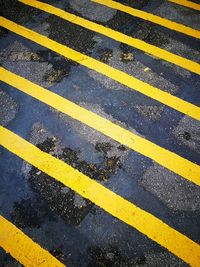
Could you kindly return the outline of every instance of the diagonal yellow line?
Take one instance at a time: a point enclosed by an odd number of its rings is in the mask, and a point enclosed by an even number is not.
[[[197,4],[197,3],[185,0],[167,0],[170,2],[180,5],[190,8],[195,10],[200,11],[200,4]]]
[[[0,215],[0,247],[1,247],[14,258],[19,262],[25,266],[29,267],[33,266],[37,267],[38,266],[47,267],[51,266],[58,267],[64,267],[65,265],[60,262],[47,251],[41,247],[36,243],[32,240],[19,229],[14,225],[6,219]]]
[[[172,21],[158,16],[144,11],[140,10],[121,4],[118,2],[111,0],[90,0],[93,2],[101,4],[106,6],[126,13],[133,16],[146,20],[170,29],[187,35],[195,38],[200,39],[200,31],[189,27]]]
[[[131,76],[130,75],[112,67],[93,58],[85,55],[81,53],[44,36],[25,27],[19,25],[5,18],[0,17],[0,26],[1,26],[32,41],[37,43],[61,55],[78,63],[110,78],[126,86],[158,101],[195,119],[200,120],[200,108],[192,104],[159,89]]]
[[[39,1],[33,0],[18,0],[25,4],[36,8],[57,16],[72,23],[104,35],[108,37],[136,48],[152,55],[159,58],[167,61],[195,73],[200,75],[200,64],[191,60],[185,58],[177,55],[155,46],[147,43],[139,39],[137,39],[106,27],[75,15],[45,3]]]
[[[83,108],[72,102],[56,94],[33,83],[17,75],[2,68],[0,68],[0,72],[1,80],[23,92],[58,110],[71,117],[89,126],[111,138],[135,151],[152,159],[161,165],[180,175],[186,179],[200,186],[200,166],[185,159],[172,152],[165,149],[123,128],[100,116],[88,110]]]
[[[1,126],[0,127],[0,145],[7,149],[21,158],[73,190],[85,198],[89,199],[92,202],[120,220],[133,227],[173,253],[180,258],[194,267],[199,267],[200,257],[200,245],[196,243],[151,214],[141,209],[113,192],[67,164],[49,154],[43,152],[38,148],[12,132]]]

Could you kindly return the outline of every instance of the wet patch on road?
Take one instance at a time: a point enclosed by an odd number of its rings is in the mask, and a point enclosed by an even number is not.
[[[63,247],[61,246],[56,248],[55,248],[49,251],[52,255],[56,257],[59,261],[64,262],[65,258],[65,256],[62,251]]]
[[[11,255],[7,253],[2,249],[0,247],[0,255],[1,263],[1,267],[24,267],[21,264],[11,257]]]
[[[191,149],[195,150],[198,153],[200,153],[200,123],[197,121],[190,118],[186,116],[184,116],[179,123],[174,129],[173,131],[173,135],[182,143]]]
[[[52,108],[50,108],[55,114],[59,119],[68,125],[68,124],[76,131],[79,136],[94,146],[97,152],[101,153],[101,157],[105,159],[107,159],[111,158],[115,159],[119,158],[121,163],[122,164],[126,157],[129,151],[127,148],[119,144],[119,143],[112,139],[106,136],[94,129],[80,122],[78,122],[74,120],[69,120],[68,116]],[[80,102],[79,105],[84,108],[93,112],[100,116],[109,120],[125,128],[128,128],[126,124],[120,121],[115,119],[110,115],[107,114],[100,105]],[[132,132],[141,136],[141,135],[131,128],[129,128]],[[80,151],[80,155],[81,154],[85,151]]]
[[[47,62],[43,62],[42,58],[40,54],[36,52],[34,52],[25,45],[22,43],[16,40],[14,43],[10,44],[7,48],[2,51],[1,56],[2,65],[7,69],[36,83],[48,88],[49,85],[48,82],[45,82],[44,79],[45,74],[49,71],[52,70],[52,65]]]
[[[135,8],[139,9],[143,9],[145,6],[149,4],[149,0],[144,0],[137,2],[139,1],[125,0],[117,0],[117,2],[118,2],[125,5]]]
[[[48,204],[50,210],[54,213],[58,215],[67,222],[72,225],[79,225],[94,205],[87,200],[83,201],[79,201],[80,205],[76,205],[77,201],[74,192],[53,179],[44,173],[33,167],[30,173],[28,179],[34,191],[38,193],[43,200]]]
[[[86,266],[89,267],[141,267],[139,266],[146,267],[153,267],[157,266],[168,267],[168,266],[173,267],[185,267],[189,266],[185,263],[179,260],[174,256],[170,253],[165,252],[159,253],[155,253],[149,254],[151,253],[145,253],[143,254],[142,252],[133,254],[130,258],[126,256],[121,254],[118,248],[114,247],[103,248],[97,247],[92,247],[88,250],[90,250],[90,254],[92,259],[88,265]]]
[[[47,203],[51,211],[59,215],[65,220],[71,224],[76,225],[80,223],[90,210],[93,205],[90,201],[81,199],[82,197],[78,198],[74,192],[60,183],[56,181],[51,177],[37,169],[24,162],[22,169],[23,174],[25,175],[31,186],[34,191],[39,194],[42,199]],[[45,129],[43,125],[37,122],[32,128],[31,137],[31,141],[39,148],[43,151],[63,160],[64,161],[73,161],[75,156],[76,152],[72,153],[72,150],[68,150],[68,154],[66,153],[67,149],[62,148],[59,144],[59,140]],[[76,203],[81,203],[80,205]]]
[[[179,87],[172,83],[163,77],[162,72],[158,74],[148,67],[140,62],[136,59],[134,53],[130,52],[127,52],[127,50],[123,50],[116,48],[113,50],[107,47],[103,48],[93,52],[99,58],[105,58],[105,54],[106,52],[106,60],[109,65],[115,68],[125,72],[144,82],[145,82],[172,94],[178,93]],[[107,88],[111,90],[123,90],[124,86],[117,82],[106,77],[101,74],[91,70],[88,71],[89,75]],[[103,54],[102,51],[105,51]]]
[[[169,37],[167,34],[160,31],[153,25],[150,25],[149,22],[145,21],[144,20],[141,24],[137,25],[136,30],[135,28],[131,34],[131,36],[140,39],[148,43],[159,47],[163,47],[165,45],[169,43]]]
[[[52,68],[48,71],[45,74],[43,78],[48,84],[48,86],[51,86],[60,82],[65,78],[69,76],[71,71],[72,66],[76,66],[78,64],[72,61],[60,56],[56,56],[56,54],[52,52],[53,53],[50,52],[46,53],[42,53],[44,60],[46,57],[46,61],[52,64]],[[47,60],[46,56],[47,57],[49,58]]]
[[[102,162],[99,164],[89,163],[80,159],[79,156],[80,151],[76,151],[66,147],[65,148],[59,148],[59,150],[61,149],[62,153],[57,154],[56,151],[56,144],[53,139],[49,138],[47,138],[43,143],[37,144],[37,147],[41,149],[43,151],[53,155],[55,157],[56,157],[65,162],[74,168],[79,170],[79,171],[96,180],[101,181],[107,181],[110,177],[112,175],[116,173],[119,168],[121,168],[120,157],[112,156],[114,157],[108,157],[105,155],[109,152],[105,151],[105,147],[109,145],[106,143],[97,143],[96,148],[96,150],[103,153],[104,154],[104,158],[102,158]],[[39,171],[31,173],[31,175],[39,175],[42,173]],[[68,190],[63,190],[63,192],[67,191]],[[122,149],[121,145],[119,149]]]
[[[40,228],[43,223],[46,223],[47,220],[52,221],[56,221],[56,218],[53,213],[49,211],[49,207],[37,199],[38,195],[33,196],[32,198],[24,199],[20,200],[22,201],[14,202],[13,209],[10,215],[12,222],[16,225],[21,229],[28,228]]]
[[[2,16],[13,20],[16,22],[20,23],[24,23],[28,21],[35,16],[40,14],[41,12],[41,11],[34,8],[32,8],[26,5],[24,5],[16,0],[8,0],[4,1],[0,1],[0,8]]]
[[[7,29],[0,27],[0,39],[4,38],[8,33],[9,31]]]
[[[121,161],[120,156],[113,155],[112,150],[113,146],[109,143],[97,142],[95,148],[97,153],[101,155],[99,163],[89,162],[81,159],[81,151],[62,146],[58,138],[54,136],[46,130],[42,124],[36,123],[32,129],[30,141],[43,151],[65,162],[86,175],[102,183],[106,183],[110,178],[113,175],[121,168]],[[49,205],[51,211],[59,215],[70,224],[78,226],[94,205],[91,202],[85,199],[71,190],[47,175],[36,168],[24,162],[22,170],[34,191],[39,194],[42,199]],[[118,145],[117,149],[119,155],[125,153],[126,149],[124,146]],[[27,213],[24,210],[23,213]]]
[[[47,88],[61,81],[63,78],[68,77],[71,71],[71,67],[77,65],[76,63],[61,56],[56,53],[49,50],[43,50],[43,49],[35,51],[32,50],[21,42],[15,41],[14,43],[10,44],[7,48],[2,50],[0,54],[0,61],[4,67],[11,71],[20,75],[38,84]],[[47,29],[45,25],[43,29]]]
[[[173,41],[166,33],[163,33],[159,31],[156,29],[152,29],[152,28],[148,30],[148,29],[145,24],[144,26],[145,30],[141,30],[143,34],[143,36],[142,40],[152,45],[171,52],[174,53],[174,52],[171,48],[170,40],[173,44],[174,43],[174,39]],[[153,59],[157,60],[161,60],[160,59],[153,55],[146,53],[147,55]],[[167,62],[170,66],[174,66],[175,65]],[[167,61],[163,60],[164,63]],[[145,32],[146,30],[146,35],[145,37]],[[140,30],[139,31],[140,33]],[[170,49],[167,49],[168,48]]]
[[[74,24],[55,16],[52,15],[45,21],[50,25],[49,30],[49,38],[50,38],[62,44],[67,45],[71,48],[88,55],[91,54],[92,49],[95,45],[95,41],[92,39],[95,33],[84,28]]]
[[[109,57],[110,59],[113,55],[112,50],[108,49],[109,48],[105,48],[103,49],[99,49],[97,52],[99,56],[98,57],[99,60],[104,63],[108,63],[109,61]]]
[[[143,255],[135,257],[135,260],[133,256],[133,258],[128,258],[124,256],[121,255],[118,248],[112,247],[106,248],[92,247],[88,250],[90,250],[90,254],[92,259],[90,263],[86,266],[89,267],[128,267],[137,266],[137,264],[142,266],[143,264],[146,260],[144,256]]]

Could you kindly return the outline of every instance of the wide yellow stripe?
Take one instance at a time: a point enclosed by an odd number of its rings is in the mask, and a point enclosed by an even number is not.
[[[154,23],[162,26],[169,29],[185,34],[192,37],[200,39],[200,31],[198,30],[193,29],[187,26],[177,23],[150,13],[143,11],[121,4],[118,2],[110,0],[90,0],[93,2],[101,4],[111,8],[116,9],[120,11],[124,12],[128,14]]]
[[[200,245],[190,239],[169,226],[154,216],[126,200],[77,170],[65,163],[49,154],[43,152],[38,148],[0,125],[0,145],[1,145],[10,151],[39,169],[78,193],[85,198],[86,198],[112,215],[133,227],[173,253],[181,259],[195,267],[199,267],[200,257]]]
[[[96,71],[124,85],[158,101],[189,116],[195,119],[200,120],[200,108],[179,98],[150,85],[135,78],[126,73],[125,73],[95,59],[85,55],[57,42],[46,37],[25,27],[19,25],[5,18],[0,17],[0,26],[1,26],[24,37],[56,52],[80,64]]]
[[[200,4],[197,4],[197,3],[185,0],[169,0],[167,1],[172,2],[176,4],[180,5],[196,10],[200,11]]]
[[[139,39],[134,38],[96,23],[80,17],[65,11],[50,5],[39,1],[33,0],[18,0],[21,2],[28,5],[39,9],[49,13],[57,16],[72,23],[104,35],[108,37],[141,50],[154,56],[167,61],[197,74],[200,74],[200,64],[191,60],[185,58],[172,53],[147,43]]]
[[[81,107],[74,103],[56,94],[33,83],[17,75],[2,68],[0,68],[0,72],[1,80],[27,94],[33,97],[75,119],[82,122],[100,132],[122,144],[152,159],[161,165],[180,175],[186,179],[200,186],[200,166],[185,159],[172,152],[165,149],[123,128],[100,116],[86,109]]]
[[[41,247],[26,235],[14,225],[6,219],[0,215],[0,246],[8,253],[19,262],[25,266],[30,267],[39,267],[37,266],[46,267],[51,267],[49,266],[58,267],[63,267],[65,266],[54,257],[47,251]]]

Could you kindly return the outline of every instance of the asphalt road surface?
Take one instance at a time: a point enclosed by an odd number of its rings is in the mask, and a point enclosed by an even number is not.
[[[0,22],[0,75],[1,79],[0,96],[0,267],[35,266],[100,267],[153,267],[200,266],[200,101],[200,1],[174,0],[112,0],[41,0],[0,0],[1,15]]]

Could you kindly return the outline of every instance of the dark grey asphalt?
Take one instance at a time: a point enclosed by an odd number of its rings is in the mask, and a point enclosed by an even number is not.
[[[45,105],[1,82],[0,93],[0,123],[42,149],[58,157],[127,199],[161,219],[200,244],[200,188],[192,184],[149,159],[125,147],[65,115],[61,114]],[[69,267],[130,267],[134,266],[155,267],[188,266],[179,259],[137,231],[121,222],[43,173],[37,170],[3,148],[0,148],[0,213],[21,229],[33,239],[44,247]],[[172,109],[129,89],[95,72],[66,59],[49,50],[1,28],[0,33],[0,61],[5,68],[30,80],[138,134],[163,147],[168,149],[193,162],[200,164],[200,123]],[[140,51],[88,30],[12,0],[0,0],[0,5],[3,16],[32,29],[70,47],[104,62],[196,105],[200,105],[200,80],[198,75],[152,57]],[[43,1],[145,41],[200,63],[200,40],[174,32],[114,10],[94,4],[87,0],[64,0],[60,1],[47,0]],[[121,2],[179,22],[200,30],[200,13],[189,9],[159,0],[154,1],[140,0],[142,1],[121,0]],[[22,266],[0,248],[0,266]]]

